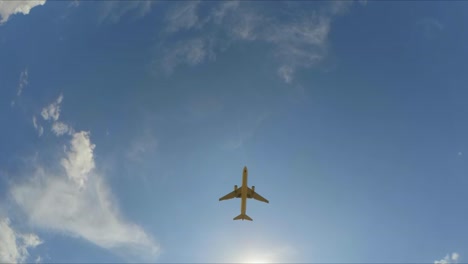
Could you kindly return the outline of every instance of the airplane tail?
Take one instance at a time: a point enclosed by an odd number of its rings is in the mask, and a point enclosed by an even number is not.
[[[245,214],[241,214],[236,217],[232,219],[234,220],[246,220],[253,221],[250,217]]]

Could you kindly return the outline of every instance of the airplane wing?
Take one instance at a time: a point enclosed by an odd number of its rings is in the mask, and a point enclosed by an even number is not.
[[[269,203],[269,201],[250,188],[248,188],[248,191],[247,198],[252,198],[259,201],[267,203]]]
[[[241,196],[241,189],[239,189],[241,188],[237,189],[220,198],[219,201],[226,200],[234,198],[240,198]]]

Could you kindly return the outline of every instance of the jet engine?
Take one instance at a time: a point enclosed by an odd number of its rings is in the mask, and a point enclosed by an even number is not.
[[[235,192],[238,188],[238,186],[236,185],[234,185],[234,190]]]
[[[255,192],[255,186],[252,186],[252,191]]]

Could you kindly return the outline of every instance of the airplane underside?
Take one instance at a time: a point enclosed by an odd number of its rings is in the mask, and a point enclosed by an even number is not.
[[[262,202],[269,203],[269,201],[260,195],[255,191],[255,185],[249,188],[247,184],[247,179],[248,175],[246,166],[244,167],[242,179],[242,185],[240,189],[236,184],[233,189],[235,190],[220,198],[219,201],[232,199],[233,198],[241,198],[241,214],[232,219],[235,220],[244,220],[253,221],[246,213],[246,203],[247,199],[254,199]]]

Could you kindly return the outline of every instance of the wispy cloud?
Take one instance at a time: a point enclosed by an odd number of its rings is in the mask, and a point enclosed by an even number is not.
[[[226,16],[228,14],[239,7],[239,1],[227,1],[223,2],[218,6],[213,9],[212,14],[213,19],[216,24],[219,24],[223,22],[223,20]]]
[[[80,6],[80,0],[71,0],[70,5],[69,3],[69,7],[76,7]]]
[[[330,28],[331,20],[327,17],[316,15],[301,18],[299,21],[295,21],[285,24],[281,24],[269,29],[270,33],[266,34],[265,39],[275,45],[275,54],[283,65],[279,69],[286,67],[288,74],[282,76],[285,82],[291,82],[295,68],[300,67],[309,67],[316,64],[322,60],[326,54],[326,43]]]
[[[137,161],[141,161],[143,158],[143,156],[148,154],[156,150],[158,143],[158,142],[152,131],[148,129],[145,129],[142,134],[138,135],[131,143],[129,150],[127,153],[127,157],[132,160]]]
[[[169,12],[165,19],[167,25],[166,30],[170,32],[176,32],[180,30],[187,29],[197,26],[198,21],[197,8],[200,2],[198,1],[188,1],[190,2],[176,4]]]
[[[291,83],[293,76],[292,77],[294,69],[290,66],[284,65],[278,69],[278,73],[281,78],[287,83]]]
[[[58,121],[60,116],[60,108],[63,98],[61,94],[56,101],[43,109],[41,113],[44,119],[52,122],[52,130],[61,135],[69,137],[69,142],[64,146],[63,151],[50,156],[59,157],[56,161],[44,166],[36,161],[32,165],[34,170],[25,172],[28,176],[25,181],[13,183],[9,191],[15,204],[26,217],[32,227],[44,229],[55,232],[59,232],[69,236],[82,238],[98,246],[112,251],[119,255],[132,261],[154,261],[159,252],[159,245],[141,227],[124,219],[119,210],[113,195],[105,180],[105,176],[97,170],[94,155],[95,144],[91,140],[91,132],[83,131],[74,132],[73,128]],[[38,130],[37,120],[33,116],[33,123]],[[147,141],[145,147],[149,146]]]
[[[41,135],[42,137],[43,131],[44,131],[42,126],[38,124],[38,122],[35,116],[33,116],[32,121],[33,121],[33,125],[36,130],[38,133],[39,138]]]
[[[28,69],[26,68],[25,70],[20,73],[19,81],[17,89],[17,97],[18,99],[21,95],[23,90],[28,84]],[[15,104],[15,100],[12,100],[11,105],[12,106],[16,105]],[[0,3],[1,5],[1,1]]]
[[[20,75],[19,82],[17,92],[17,96],[21,96],[23,90],[28,83],[28,69],[23,70]]]
[[[233,150],[237,149],[241,147],[249,140],[254,136],[264,121],[265,121],[269,114],[265,111],[263,114],[257,115],[255,119],[251,119],[246,123],[241,125],[239,122],[237,125],[237,133],[235,136],[231,136],[223,145],[225,148]]]
[[[71,134],[73,133],[73,129],[68,125],[62,122],[58,121],[52,124],[52,128],[51,129],[54,133],[55,135],[59,136],[63,135],[67,133]]]
[[[335,1],[330,1],[330,10],[331,14],[336,15],[346,13],[353,4],[353,2],[352,1],[344,0],[333,0]],[[365,5],[367,3],[361,3],[361,4]]]
[[[44,5],[46,2],[46,0],[30,0],[28,1],[0,1],[0,25],[1,25],[7,21],[11,15],[20,13],[25,15],[29,14],[30,10],[35,7],[40,5]]]
[[[47,106],[42,109],[41,114],[44,120],[50,120],[57,121],[59,118],[60,114],[61,106],[60,106],[63,99],[63,95],[61,94],[56,100],[56,101]]]
[[[122,17],[129,15],[136,17],[141,17],[147,14],[151,11],[152,5],[156,2],[149,0],[142,0],[138,1],[103,1],[100,10],[99,18],[99,23],[107,22],[110,23],[116,23],[120,21]]]
[[[60,114],[61,110],[61,104],[63,100],[63,96],[64,95],[60,94],[56,101],[50,104],[42,109],[41,114],[44,120],[53,122],[51,127],[51,131],[57,136],[61,136],[67,134],[71,135],[75,132],[73,128],[63,122],[59,121]],[[36,119],[34,115],[33,120],[34,127],[39,131],[39,136],[42,135],[43,130],[42,126],[38,126]]]
[[[443,259],[437,260],[434,261],[434,264],[454,264],[458,263],[459,259],[460,259],[460,255],[458,253],[454,252],[451,254],[447,254]]]
[[[421,19],[416,22],[416,25],[425,37],[429,39],[433,39],[435,37],[443,30],[444,30],[444,25],[438,20],[434,18],[423,18],[425,19]]]
[[[119,254],[123,252],[138,261],[145,260],[154,260],[159,251],[159,247],[149,235],[140,227],[123,219],[119,212],[112,195],[102,175],[95,171],[93,152],[95,146],[91,141],[87,132],[81,131],[74,134],[60,163],[64,171],[37,165],[35,170],[27,181],[15,185],[10,189],[13,199],[33,226],[59,232],[75,237],[80,237],[100,247],[111,250]]]
[[[22,263],[26,261],[29,256],[28,249],[37,247],[44,242],[35,234],[30,233],[24,234],[18,233],[11,227],[9,218],[0,218],[0,263]]]
[[[171,48],[165,48],[166,52],[162,62],[162,66],[166,73],[169,74],[173,72],[173,71],[178,65],[183,64],[192,66],[203,62],[206,60],[212,60],[215,58],[215,54],[212,48],[212,43],[210,39],[204,38],[196,38],[185,41],[181,41],[177,43]]]
[[[260,40],[263,36],[265,23],[267,19],[263,16],[251,10],[246,10],[236,14],[233,18],[235,22],[230,25],[231,29],[230,33],[233,38],[238,40],[251,41],[258,39]],[[234,12],[237,12],[237,8],[235,9],[230,9]]]
[[[327,55],[327,42],[333,18],[347,12],[353,3],[349,1],[331,1],[323,10],[313,11],[306,13],[291,11],[290,15],[279,19],[274,16],[258,10],[248,2],[230,1],[225,1],[208,8],[203,3],[197,2],[179,3],[174,7],[166,18],[166,25],[167,39],[176,34],[181,39],[177,44],[162,41],[157,48],[164,51],[157,60],[165,71],[170,73],[179,65],[196,65],[208,60],[215,60],[217,52],[225,50],[226,43],[239,42],[263,42],[270,47],[279,64],[277,74],[287,83],[293,83],[296,69],[301,68],[308,68],[321,62]],[[191,34],[178,34],[180,30],[197,32],[196,37]]]

